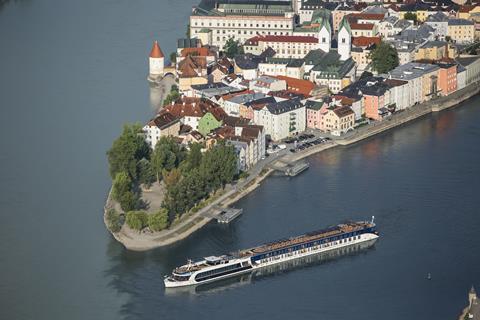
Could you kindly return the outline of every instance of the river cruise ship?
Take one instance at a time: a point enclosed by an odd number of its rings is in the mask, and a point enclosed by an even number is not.
[[[187,264],[174,269],[171,275],[165,277],[164,282],[167,288],[202,284],[249,272],[253,270],[295,259],[323,252],[353,245],[378,239],[378,235],[373,216],[371,221],[351,222],[304,234],[300,236],[279,240],[259,246],[220,256],[210,256],[197,261],[189,260]]]

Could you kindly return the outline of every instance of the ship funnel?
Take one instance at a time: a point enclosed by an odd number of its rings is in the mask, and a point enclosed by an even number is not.
[[[373,225],[374,222],[374,218],[376,217],[372,216],[371,222]]]

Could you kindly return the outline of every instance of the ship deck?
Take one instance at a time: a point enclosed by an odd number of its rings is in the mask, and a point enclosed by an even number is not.
[[[336,226],[308,233],[300,236],[284,239],[279,240],[265,244],[260,246],[247,249],[239,251],[237,254],[240,257],[244,257],[267,252],[275,250],[282,249],[294,245],[312,241],[322,239],[341,234],[358,231],[369,227],[373,227],[374,225],[368,222],[352,222],[348,223],[342,224]]]

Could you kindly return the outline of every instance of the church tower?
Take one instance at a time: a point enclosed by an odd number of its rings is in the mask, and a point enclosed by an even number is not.
[[[322,18],[320,23],[319,32],[319,40],[318,38],[319,44],[319,49],[323,50],[326,53],[330,51],[331,47],[331,43],[332,33],[330,24],[328,20],[324,18]]]
[[[351,57],[351,39],[352,39],[350,26],[348,22],[345,18],[343,18],[340,24],[338,34],[338,52],[341,56],[340,58],[343,62]]]
[[[163,76],[164,72],[164,60],[165,58],[163,53],[157,41],[155,41],[151,50],[149,58],[149,71],[150,75],[157,76]]]

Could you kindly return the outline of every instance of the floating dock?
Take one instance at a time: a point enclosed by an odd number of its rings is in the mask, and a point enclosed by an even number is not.
[[[220,212],[216,218],[218,223],[229,223],[239,216],[243,211],[243,209],[231,208],[225,208]]]
[[[292,177],[297,175],[306,170],[309,168],[309,164],[306,162],[299,162],[289,166],[288,167],[285,171],[285,174]]]
[[[274,164],[270,165],[271,168],[278,171],[282,172],[287,176],[293,177],[308,169],[309,167],[309,163],[305,161],[301,161],[292,163],[286,163],[282,161],[278,161]]]

